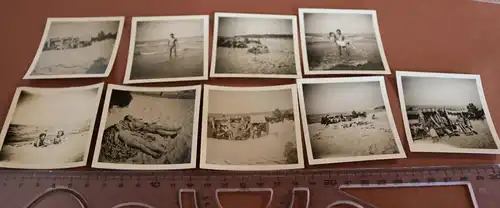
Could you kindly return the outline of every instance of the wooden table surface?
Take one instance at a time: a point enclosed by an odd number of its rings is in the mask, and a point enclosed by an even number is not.
[[[37,1],[17,0],[0,2],[1,27],[0,39],[4,47],[0,52],[1,73],[0,82],[0,118],[5,118],[16,87],[21,86],[52,87],[64,87],[86,85],[104,81],[117,84],[121,83],[124,75],[130,35],[130,21],[132,16],[153,16],[210,14],[212,19],[214,12],[233,12],[296,15],[299,8],[325,8],[370,9],[377,10],[381,34],[388,61],[393,73],[386,77],[388,94],[398,130],[408,156],[408,159],[351,163],[311,167],[307,168],[336,167],[371,168],[375,167],[457,165],[484,164],[500,163],[500,156],[486,155],[409,153],[406,141],[397,93],[394,71],[399,70],[480,74],[493,122],[500,122],[500,79],[499,73],[500,65],[500,5],[475,2],[468,0],[313,0],[306,1],[294,0],[253,0],[249,1],[227,0],[184,0],[180,1],[152,0],[129,1],[125,0],[87,0],[83,1],[51,0]],[[83,16],[125,16],[126,20],[117,58],[112,72],[107,79],[23,80],[22,77],[28,68],[37,50],[47,17],[81,17]],[[373,191],[361,193],[362,197],[367,197],[382,206],[397,207],[402,203],[409,203],[405,207],[437,206],[442,207],[446,203],[454,207],[460,206],[460,200],[451,198],[452,194],[465,195],[460,191],[439,191],[440,196],[431,191],[414,191],[413,198],[424,193],[423,197],[437,200],[416,200],[404,198],[403,190],[377,197]],[[269,85],[293,83],[293,80],[266,79],[211,79],[202,83],[241,86]],[[142,85],[145,86],[176,86],[196,84],[201,82],[183,82],[181,83],[165,83]],[[422,201],[434,201],[434,204],[422,204]],[[500,123],[495,128],[500,132]],[[210,35],[213,28],[211,19]],[[389,205],[383,203],[391,200]]]

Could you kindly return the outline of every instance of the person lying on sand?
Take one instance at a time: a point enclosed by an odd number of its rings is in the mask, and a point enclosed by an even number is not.
[[[35,141],[33,145],[35,146],[33,147],[44,147],[48,146],[48,143],[45,141],[46,137],[46,133],[41,133],[40,135],[39,133],[39,138],[36,140]]]
[[[341,30],[337,28],[336,33],[332,32],[329,33],[329,37],[328,37],[338,48],[338,50],[341,57],[344,51],[347,56],[350,56],[350,51],[349,51],[347,46],[352,44],[350,44],[350,43],[345,36],[346,35],[343,35]]]
[[[136,118],[130,115],[126,115],[123,120],[127,122],[129,128],[133,131],[143,131],[151,133],[160,135],[166,137],[175,138],[178,134],[179,130],[183,127],[175,127],[169,126],[159,125],[155,123],[148,123]]]
[[[56,137],[52,139],[52,144],[60,144],[63,140],[67,139],[64,136],[64,132],[65,131],[61,130],[59,132],[58,130]]]
[[[130,122],[127,120],[122,120],[115,125],[118,130],[113,139],[115,144],[119,144],[121,140],[125,147],[130,147],[135,148],[140,150],[146,154],[150,155],[155,158],[159,158],[167,151],[160,145],[146,141],[140,134],[133,132],[130,128]]]

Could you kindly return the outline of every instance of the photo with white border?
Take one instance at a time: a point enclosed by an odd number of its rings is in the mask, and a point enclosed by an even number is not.
[[[377,160],[407,158],[396,128],[388,98],[384,77],[379,76],[371,77],[329,78],[300,79],[297,81],[303,130],[304,132],[308,161],[310,165]]]
[[[52,79],[75,78],[88,78],[107,77],[110,73],[114,64],[121,38],[124,24],[124,17],[74,17],[69,18],[47,18],[47,20],[42,38],[35,56],[28,70],[23,79]]]
[[[301,78],[301,72],[297,25],[297,17],[293,15],[252,14],[236,13],[215,13],[214,18],[214,28],[212,54],[210,77],[235,77],[258,78]]]
[[[304,163],[296,86],[294,83],[290,85],[283,85],[260,87],[237,87],[204,85],[201,146],[200,168],[204,169],[227,170],[273,170],[296,169],[304,168]]]
[[[201,85],[177,87],[142,87],[126,86],[109,84],[107,90],[93,159],[92,168],[134,170],[163,170],[188,169],[196,167],[199,112],[201,100]]]
[[[123,83],[127,84],[182,81],[207,80],[209,68],[208,62],[209,44],[209,15],[186,15],[184,16],[162,16],[140,17],[133,17],[131,25],[131,35],[129,49],[128,60]]]
[[[94,129],[95,122],[104,84],[102,83],[86,86],[62,88],[51,88],[17,87],[0,135],[0,141],[2,145],[0,153],[0,167],[31,169],[60,169],[86,166]]]
[[[479,75],[469,74],[437,73],[421,72],[410,72],[396,71],[398,92],[400,101],[406,135],[411,152],[465,153],[486,154],[500,154],[499,146],[500,142],[487,105],[480,77]]]
[[[324,9],[317,9],[299,8],[299,24],[302,55],[305,75],[336,74],[389,74],[391,73],[382,42],[377,18],[377,14],[375,10]]]

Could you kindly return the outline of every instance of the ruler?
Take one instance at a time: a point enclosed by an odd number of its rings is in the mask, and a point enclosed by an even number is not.
[[[131,171],[34,171],[12,170],[0,171],[0,206],[9,208],[26,207],[134,207],[160,207],[205,208],[219,207],[218,196],[226,192],[269,192],[270,196],[268,207],[291,207],[295,208],[318,207],[328,207],[336,203],[352,204],[358,207],[375,207],[344,192],[346,188],[365,187],[443,186],[450,185],[467,185],[470,189],[472,201],[475,207],[488,208],[497,208],[500,204],[500,167],[496,165],[480,165],[474,166],[440,167],[379,169],[309,169],[290,171],[250,172],[208,171],[203,170],[143,172]],[[68,195],[60,200],[48,200],[57,194]]]

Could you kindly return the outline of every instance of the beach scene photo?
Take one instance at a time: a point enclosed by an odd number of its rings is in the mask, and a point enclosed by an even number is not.
[[[238,88],[210,86],[205,93],[206,108],[203,121],[202,148],[201,167],[211,169],[242,170],[260,170],[287,169],[303,167],[302,150],[300,142],[300,129],[298,117],[298,111],[295,92],[287,86],[276,89],[262,89],[265,87],[256,87],[260,90],[238,90]]]
[[[34,88],[22,87],[17,90],[1,135],[3,140],[3,144],[0,153],[0,166],[12,168],[52,169],[85,166],[92,136],[95,121],[103,85],[98,84],[91,86],[55,89],[47,88]]]
[[[499,153],[498,148],[499,141],[487,109],[486,104],[480,83],[480,79],[478,75],[467,75],[437,74],[434,78],[432,73],[426,73],[398,72],[398,84],[400,95],[405,97],[401,101],[402,108],[405,112],[405,127],[411,150],[419,152],[444,152],[467,153]]]
[[[131,87],[112,85],[107,93],[107,112],[103,113],[98,141],[95,154],[93,167],[116,169],[172,169],[195,168],[196,154],[192,148],[197,146],[192,144],[197,138],[201,86],[181,87],[185,89],[162,88]]]
[[[37,54],[25,78],[59,78],[92,77],[102,77],[107,76],[112,67],[116,54],[123,25],[122,18],[118,17],[116,18],[71,18],[65,19],[49,18],[43,39]]]
[[[199,79],[206,79],[208,76],[208,15],[198,16],[143,17],[134,17],[133,24],[133,29],[127,69],[125,79],[125,83],[157,82],[168,81],[177,81]]]
[[[366,77],[358,78],[316,79],[322,82],[316,83],[312,79],[301,85],[302,91],[301,97],[305,111],[304,128],[307,128],[306,141],[311,156],[309,164],[320,164],[382,159],[404,158],[405,154],[400,142],[388,104],[386,93],[382,91],[383,77]],[[330,105],[327,103],[335,103]]]
[[[386,58],[384,52],[378,28],[376,12],[372,10],[340,10],[318,9],[299,9],[303,55],[305,67],[305,73],[314,74],[357,73],[386,74],[390,73]]]
[[[298,61],[296,16],[276,15],[238,14],[222,13],[216,13],[216,18],[212,64],[212,72],[211,76],[226,76],[257,77],[296,78],[300,69]]]

